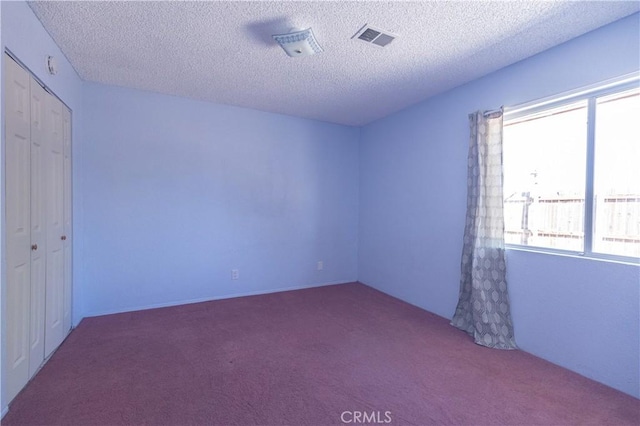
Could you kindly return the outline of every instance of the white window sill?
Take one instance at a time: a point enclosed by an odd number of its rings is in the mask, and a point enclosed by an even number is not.
[[[627,257],[603,254],[593,253],[588,254],[576,252],[551,249],[539,247],[532,247],[506,244],[504,248],[508,251],[515,251],[558,256],[604,262],[621,264],[635,266],[640,266],[640,258]]]

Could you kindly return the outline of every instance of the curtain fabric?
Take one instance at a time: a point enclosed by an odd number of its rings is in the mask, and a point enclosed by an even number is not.
[[[503,115],[501,111],[488,115],[478,112],[469,115],[471,133],[468,160],[468,181],[467,210],[461,267],[461,276],[459,300],[451,324],[473,336],[476,344],[499,349],[515,349],[506,277],[506,267],[504,245],[504,227],[502,181],[502,133]]]

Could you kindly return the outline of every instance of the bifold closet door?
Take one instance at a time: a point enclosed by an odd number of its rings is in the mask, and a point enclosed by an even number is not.
[[[64,203],[64,237],[63,241],[64,253],[64,274],[63,329],[65,335],[71,328],[72,286],[72,175],[71,146],[72,142],[71,111],[63,105],[63,139],[64,161],[64,187],[63,191]]]
[[[45,156],[46,184],[46,226],[47,230],[46,271],[45,342],[45,357],[49,356],[63,340],[65,335],[64,322],[64,243],[66,239],[64,232],[64,136],[63,103],[53,96],[47,96],[48,106],[45,121],[47,123],[46,128],[47,147]]]
[[[30,75],[12,60],[5,56],[4,78],[5,98],[5,155],[8,160],[5,163],[6,225],[6,241],[7,297],[5,317],[6,321],[6,366],[5,391],[9,402],[29,380],[29,341],[31,277],[30,200],[31,167],[30,152]]]
[[[71,327],[71,222],[71,113],[62,102],[43,88],[28,72],[8,56],[4,54],[5,150],[5,181],[7,293],[6,311],[2,313],[6,326],[5,388],[7,401],[11,401],[36,372],[43,362],[62,342]]]
[[[44,342],[46,278],[46,255],[47,251],[46,218],[46,180],[46,165],[45,161],[47,146],[46,124],[45,120],[47,104],[47,100],[50,95],[31,77],[30,81],[31,117],[31,149],[30,153],[31,163],[31,203],[30,207],[31,245],[31,284],[30,307],[30,344],[29,377],[33,376],[44,360]]]

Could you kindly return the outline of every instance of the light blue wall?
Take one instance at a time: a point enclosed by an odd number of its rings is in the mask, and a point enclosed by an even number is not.
[[[640,69],[639,14],[629,17],[366,126],[361,130],[360,165],[359,276],[360,281],[447,318],[452,316],[457,301],[466,200],[466,161],[468,142],[468,112],[513,105],[549,96],[635,71]],[[508,253],[509,281],[517,343],[522,349],[635,396],[640,396],[639,267],[598,261],[512,251]]]
[[[508,254],[509,281],[517,341],[522,349],[635,396],[639,397],[640,353],[640,270],[637,266],[573,257],[562,257],[516,250],[510,250]]]
[[[4,253],[5,247],[4,229],[5,219],[4,214],[0,213],[0,318],[4,318],[4,314],[6,307],[5,254]],[[0,377],[5,377],[5,367],[4,360],[6,356],[5,351],[6,344],[5,335],[6,326],[5,321],[0,321]],[[0,176],[2,176],[1,182],[4,183],[4,135],[4,119],[0,119]],[[4,81],[2,72],[4,67],[0,60],[0,117],[4,117],[4,104],[3,89]],[[4,379],[0,383],[0,418],[6,414],[7,410],[4,394]],[[0,1],[0,47],[4,47],[2,33],[2,4]],[[0,212],[4,212],[4,189],[0,189]]]
[[[1,39],[2,55],[7,48],[25,65],[72,109],[74,177],[76,185],[81,180],[77,173],[76,162],[81,156],[82,138],[80,134],[81,110],[81,98],[82,82],[70,64],[37,19],[25,2],[14,2],[0,1],[1,17]],[[81,247],[76,237],[81,231],[81,193],[74,184],[73,202],[74,206],[74,277],[80,275],[80,266],[82,262],[82,256]],[[77,284],[74,288],[74,299],[73,320],[76,325],[82,317],[80,292],[82,287]],[[45,69],[45,59],[47,55],[53,55],[58,61],[59,71],[56,76],[49,75]],[[1,294],[5,296],[6,284],[3,262],[1,276]],[[2,193],[1,199],[4,200],[4,175],[2,171],[4,159],[0,159],[0,170],[3,184],[0,186]],[[1,208],[2,219],[0,240],[4,245],[4,208]],[[1,132],[2,136],[2,151],[4,154],[4,127]],[[7,404],[2,396],[0,406],[5,409]],[[5,341],[3,337],[2,344],[2,352],[4,356]],[[3,303],[6,298],[2,297]]]
[[[86,316],[191,301],[357,280],[358,160],[359,129],[343,126],[127,89],[87,83],[84,88],[84,124],[87,137],[82,166],[84,213],[84,306]],[[230,280],[233,268],[240,270],[240,280]],[[324,271],[316,271],[316,262],[324,261]]]

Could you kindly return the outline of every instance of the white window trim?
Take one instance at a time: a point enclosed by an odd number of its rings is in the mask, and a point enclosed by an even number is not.
[[[584,210],[584,238],[583,242],[584,250],[580,252],[544,247],[514,244],[504,244],[507,249],[594,259],[635,265],[640,264],[640,258],[593,252],[593,211],[595,135],[595,98],[640,87],[640,72],[634,72],[596,84],[584,87],[548,97],[510,107],[504,107],[504,122],[583,100],[588,100],[588,122],[587,137],[585,205]]]
[[[539,99],[512,106],[504,106],[504,121],[508,121],[523,116],[571,103],[594,96],[600,96],[637,87],[640,83],[640,71],[638,71],[598,83]]]

